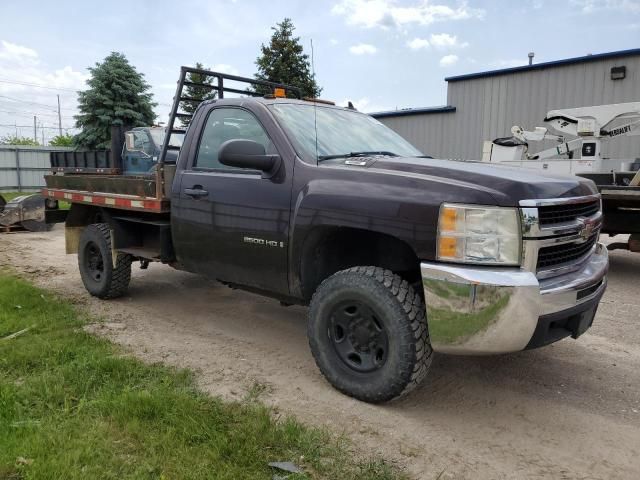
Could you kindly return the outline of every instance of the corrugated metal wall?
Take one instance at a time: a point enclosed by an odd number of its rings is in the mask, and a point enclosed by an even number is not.
[[[448,87],[447,104],[456,107],[456,112],[408,115],[380,118],[381,121],[399,133],[424,152],[435,157],[470,159],[481,159],[483,141],[511,135],[510,130],[513,125],[519,125],[527,129],[542,125],[546,112],[550,110],[617,103],[640,102],[640,55],[574,64],[557,66],[544,69],[449,82]],[[603,144],[603,155],[613,158],[640,158],[640,142],[637,137],[627,137]],[[626,78],[622,80],[610,80],[610,67],[626,65]],[[545,148],[544,144],[537,144],[535,150]]]
[[[54,151],[71,151],[71,148],[0,145],[0,191],[19,191],[17,190],[30,191],[37,190],[44,185],[44,174],[48,172],[50,168],[49,152]]]

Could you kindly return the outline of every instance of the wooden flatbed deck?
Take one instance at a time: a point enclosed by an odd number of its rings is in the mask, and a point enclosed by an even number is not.
[[[42,194],[47,197],[59,200],[64,200],[74,203],[102,206],[127,210],[157,213],[166,213],[170,211],[170,203],[167,198],[156,198],[156,176],[93,175],[46,175],[45,179],[47,187],[42,190]]]
[[[107,175],[103,174],[95,175],[81,175],[68,174],[64,175],[45,175],[45,181],[48,189],[53,189],[114,194],[119,195],[127,195],[141,197],[156,198],[156,179],[155,175]]]

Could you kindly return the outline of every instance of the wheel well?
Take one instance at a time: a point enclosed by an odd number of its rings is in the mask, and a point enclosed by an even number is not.
[[[412,248],[405,242],[395,237],[382,233],[360,229],[340,227],[320,228],[313,231],[308,237],[303,248],[300,270],[300,278],[302,286],[302,293],[305,301],[309,301],[311,297],[321,282],[331,275],[341,270],[356,266],[376,266],[391,270],[413,284],[421,280],[420,262]]]
[[[95,206],[73,203],[71,207],[65,223],[66,227],[83,227],[91,224],[104,222],[101,208]]]

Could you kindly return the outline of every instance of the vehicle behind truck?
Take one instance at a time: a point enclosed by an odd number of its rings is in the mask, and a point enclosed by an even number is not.
[[[608,253],[597,240],[602,223],[601,200],[593,181],[570,176],[554,176],[491,165],[431,159],[376,120],[364,114],[317,99],[302,99],[298,88],[186,67],[182,67],[161,153],[151,174],[122,175],[119,165],[110,165],[106,172],[79,172],[61,167],[47,177],[43,195],[73,203],[65,222],[66,253],[77,254],[81,280],[92,295],[109,300],[126,294],[133,263],[160,262],[291,304],[309,305],[308,336],[311,352],[321,372],[335,388],[365,402],[384,402],[408,393],[425,379],[434,352],[477,355],[507,353],[542,346],[569,336],[577,338],[590,327],[607,284]],[[184,96],[184,87],[191,72],[214,80],[196,85],[216,91],[218,99],[199,102]],[[199,105],[192,115],[181,107],[186,103]],[[185,137],[180,146],[171,141],[174,134]],[[178,119],[186,120],[187,130],[175,127]]]
[[[519,126],[513,126],[511,130],[513,136],[483,142],[483,161],[557,172],[568,172],[595,181],[602,198],[604,218],[601,232],[613,236],[627,233],[629,241],[609,243],[608,250],[621,249],[640,252],[640,158],[630,159],[615,159],[603,154],[604,146],[620,139],[640,136],[640,102],[582,107],[548,111],[544,119],[545,127],[537,127],[530,132]],[[554,147],[534,151],[533,144],[545,141],[554,143]]]

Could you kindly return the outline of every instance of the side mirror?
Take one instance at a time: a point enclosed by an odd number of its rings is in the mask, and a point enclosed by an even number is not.
[[[139,153],[147,157],[151,157],[144,149],[136,146],[136,132],[125,132],[125,152]]]
[[[263,178],[270,178],[277,172],[281,160],[279,155],[267,155],[264,146],[257,142],[250,140],[237,139],[224,142],[220,147],[218,154],[218,158],[221,163],[228,166],[239,168],[258,170],[263,172]]]
[[[135,145],[135,137],[133,132],[126,132],[125,135],[125,142],[126,150],[129,151],[134,151],[136,150]]]

